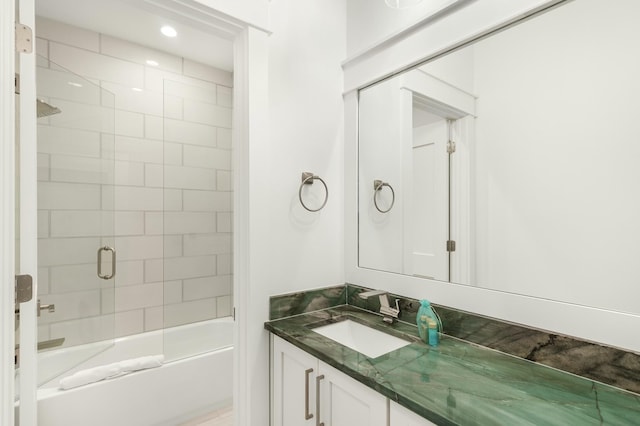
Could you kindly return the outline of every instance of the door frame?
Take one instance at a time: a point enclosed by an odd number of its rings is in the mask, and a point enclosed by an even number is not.
[[[154,3],[168,12],[208,25],[219,34],[233,41],[234,46],[233,131],[234,154],[233,158],[234,176],[234,307],[236,326],[234,336],[234,408],[236,425],[249,424],[251,405],[251,378],[248,372],[247,330],[250,326],[248,309],[243,309],[249,301],[249,225],[250,175],[249,171],[251,146],[264,144],[268,137],[266,117],[268,117],[268,30],[200,4],[175,0],[160,0]],[[0,133],[2,137],[0,145],[0,246],[3,254],[0,258],[0,278],[3,284],[0,293],[0,340],[2,347],[0,374],[0,388],[3,396],[0,409],[0,424],[14,425],[14,397],[15,387],[13,363],[14,317],[10,310],[14,304],[13,282],[15,271],[14,265],[15,221],[15,120],[13,86],[13,77],[15,72],[14,33],[15,6],[13,0],[0,2],[0,67],[1,71],[0,112]],[[34,426],[37,416],[35,412],[32,421]],[[32,89],[35,98],[35,79]],[[34,0],[25,0],[32,5]],[[33,65],[35,76],[35,59]]]
[[[0,342],[1,346],[0,365],[0,395],[5,396],[0,403],[0,424],[13,425],[14,419],[14,369],[13,365],[14,325],[14,315],[9,312],[14,306],[14,291],[12,283],[14,282],[15,258],[14,254],[15,244],[15,107],[13,80],[15,69],[15,52],[14,27],[15,5],[14,0],[0,2],[0,167],[0,254],[0,317]]]

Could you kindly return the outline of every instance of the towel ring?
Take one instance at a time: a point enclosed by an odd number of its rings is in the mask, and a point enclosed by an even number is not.
[[[376,179],[374,182],[374,193],[373,198],[374,204],[377,210],[382,213],[387,213],[393,208],[395,201],[395,193],[393,187],[388,183],[381,180]],[[386,186],[391,190],[392,198],[391,204],[387,210],[383,210],[378,206],[377,199],[377,194]]]
[[[326,205],[328,198],[329,193],[328,188],[324,180],[318,176],[310,172],[302,172],[302,182],[299,189],[299,198],[300,202],[304,208],[308,211],[312,212],[316,212],[322,209]],[[314,209],[309,208],[304,202],[302,198],[302,191],[304,186],[313,184],[313,180],[318,180],[324,185],[326,195],[322,204],[318,209]]]

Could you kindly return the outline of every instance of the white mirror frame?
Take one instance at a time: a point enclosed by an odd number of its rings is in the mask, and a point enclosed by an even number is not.
[[[633,351],[640,352],[640,342],[631,331],[640,328],[640,315],[636,315],[521,295],[361,268],[358,263],[358,90],[384,78],[399,73],[427,60],[434,59],[480,38],[519,22],[547,9],[572,0],[521,0],[505,2],[500,0],[485,0],[470,3],[441,19],[407,31],[403,36],[381,43],[343,63],[345,88],[345,276],[348,283],[381,289],[414,298],[427,298],[435,303],[536,328]]]

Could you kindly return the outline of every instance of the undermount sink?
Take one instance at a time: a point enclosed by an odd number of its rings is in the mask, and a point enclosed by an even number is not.
[[[313,329],[313,331],[365,355],[372,359],[393,351],[410,344],[410,342],[351,320],[342,321],[319,327]]]

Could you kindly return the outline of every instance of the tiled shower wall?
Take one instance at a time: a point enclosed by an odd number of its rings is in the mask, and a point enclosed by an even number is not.
[[[39,341],[64,336],[68,345],[109,338],[114,334],[112,321],[115,317],[115,337],[208,319],[230,315],[232,303],[232,270],[231,73],[115,38],[45,19],[37,19],[37,33],[38,73],[39,91],[48,85],[62,84],[56,64],[73,71],[115,95],[115,137],[86,126],[71,126],[63,120],[64,114],[84,106],[72,99],[48,97],[47,101],[64,111],[58,116],[39,120],[39,293],[42,303],[56,303],[56,313],[42,313]],[[110,199],[115,201],[115,246],[118,256],[115,290],[106,288],[96,277],[95,260],[101,231],[97,213]],[[115,164],[114,185],[102,185],[87,178],[108,145],[114,142]],[[146,65],[149,59],[157,61],[159,66]]]

